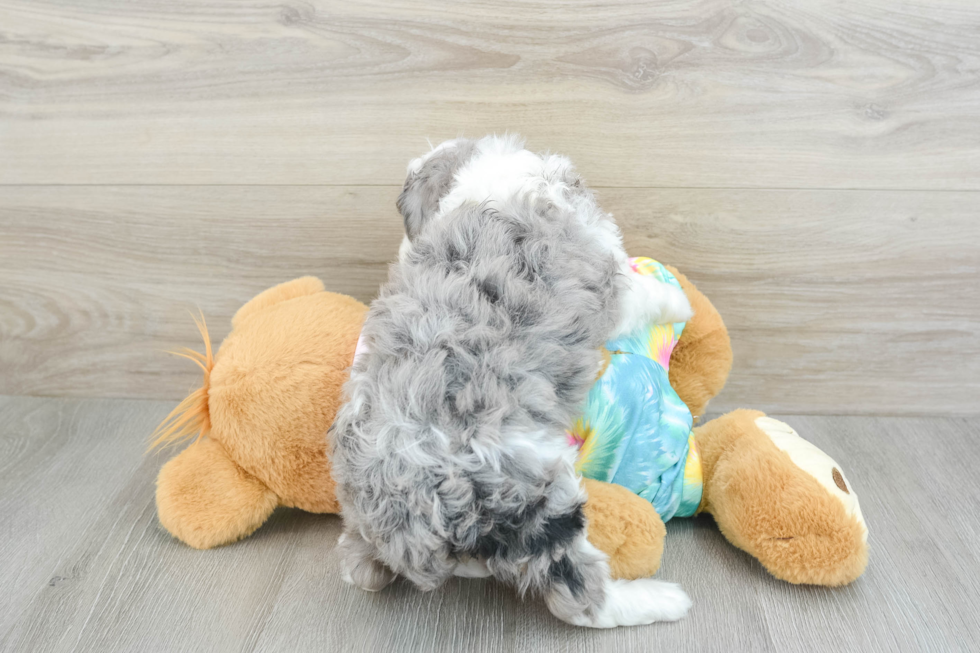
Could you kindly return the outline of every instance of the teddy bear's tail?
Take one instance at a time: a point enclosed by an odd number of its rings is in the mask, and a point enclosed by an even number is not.
[[[210,428],[209,407],[208,409],[210,374],[214,364],[211,342],[203,315],[201,319],[193,318],[204,340],[205,354],[186,348],[171,353],[191,360],[203,370],[204,376],[202,386],[183,399],[160,424],[150,436],[149,450],[177,444],[195,436],[197,440],[207,433]]]

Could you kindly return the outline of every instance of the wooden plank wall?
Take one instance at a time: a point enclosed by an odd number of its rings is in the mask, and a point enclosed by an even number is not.
[[[178,399],[198,380],[192,368],[161,350],[199,344],[187,310],[203,310],[218,341],[235,309],[264,287],[303,274],[318,274],[335,290],[370,300],[400,242],[400,223],[393,207],[407,160],[444,137],[511,131],[527,135],[530,147],[568,153],[621,222],[630,250],[677,264],[715,301],[732,330],[737,365],[715,410],[744,405],[785,413],[980,413],[980,6],[966,0],[729,3],[719,0],[637,3],[622,0],[509,2],[306,1],[271,4],[248,0],[86,0],[0,0],[0,394]]]

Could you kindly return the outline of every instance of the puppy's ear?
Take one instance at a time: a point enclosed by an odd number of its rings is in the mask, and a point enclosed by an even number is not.
[[[414,240],[429,220],[438,210],[439,202],[451,189],[456,172],[473,156],[476,145],[475,141],[468,139],[455,139],[441,144],[429,153],[412,161],[408,166],[409,172],[402,192],[396,201],[396,205],[404,220],[406,234],[409,240]]]

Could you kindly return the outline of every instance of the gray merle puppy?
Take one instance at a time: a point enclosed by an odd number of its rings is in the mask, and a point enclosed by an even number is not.
[[[690,317],[690,306],[683,292],[630,270],[619,231],[563,156],[531,154],[514,136],[450,140],[410,163],[408,179],[398,202],[407,229],[399,260],[368,314],[343,406],[331,431],[333,466],[345,526],[340,543],[345,579],[367,590],[380,590],[399,573],[426,591],[437,587],[450,577],[488,575],[542,596],[557,618],[581,626],[610,627],[679,619],[687,612],[690,600],[677,585],[646,579],[628,582],[611,580],[605,554],[588,543],[582,506],[586,498],[574,468],[576,450],[568,444],[565,431],[581,409],[601,364],[600,349],[604,342],[644,324],[683,321]]]

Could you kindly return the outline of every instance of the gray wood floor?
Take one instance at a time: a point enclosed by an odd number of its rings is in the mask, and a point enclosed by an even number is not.
[[[197,651],[705,651],[969,651],[980,641],[980,540],[979,418],[783,417],[841,462],[860,497],[871,532],[872,553],[867,573],[851,586],[837,590],[793,586],[772,579],[750,558],[727,544],[709,518],[671,521],[661,578],[681,582],[696,603],[687,619],[678,623],[603,632],[574,629],[555,621],[539,602],[518,600],[510,590],[491,581],[459,580],[426,595],[401,582],[378,595],[355,591],[341,582],[333,552],[340,519],[282,510],[252,538],[215,551],[197,552],[170,538],[157,523],[153,501],[154,477],[164,456],[144,457],[145,436],[172,405],[168,401],[0,397],[0,579],[0,649],[7,651]]]

